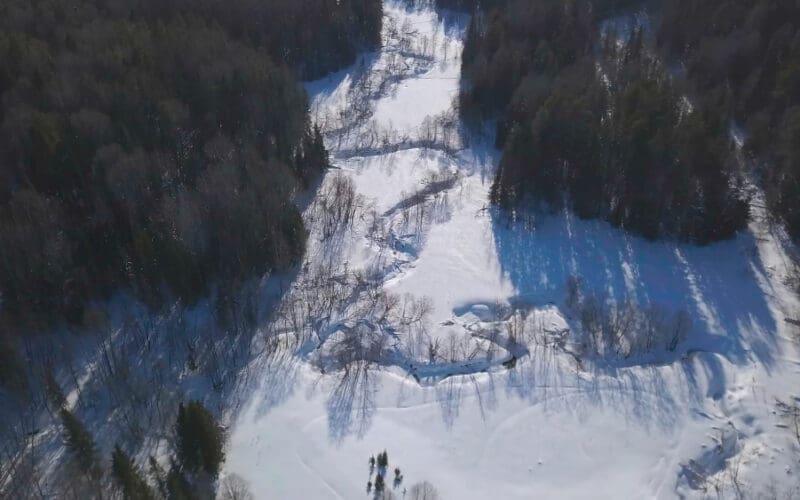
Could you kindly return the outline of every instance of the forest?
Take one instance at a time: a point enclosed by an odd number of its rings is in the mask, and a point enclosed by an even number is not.
[[[745,7],[739,3],[683,0],[646,8],[654,26],[638,26],[624,34],[602,24],[609,16],[645,5],[628,1],[506,1],[482,3],[440,0],[442,6],[476,9],[468,30],[461,66],[465,80],[460,97],[462,115],[469,121],[497,120],[497,144],[503,152],[492,190],[492,200],[511,214],[521,205],[555,208],[566,205],[583,218],[601,218],[649,239],[666,238],[703,244],[728,238],[745,225],[748,218],[748,179],[754,179],[763,188],[774,218],[784,223],[795,240],[800,236],[800,218],[797,207],[800,130],[798,123],[798,30],[797,3],[767,0]],[[742,128],[747,137],[743,153],[755,169],[743,168],[730,129]]]
[[[783,222],[794,240],[800,241],[800,146],[800,4],[790,0],[755,0],[750,2],[682,0],[663,3],[660,21],[657,26],[657,45],[668,59],[681,61],[692,94],[718,108],[720,113],[743,130],[747,138],[744,149],[758,167],[756,174],[764,189],[768,204],[776,220]]]
[[[355,62],[356,55],[379,46],[383,14],[380,0],[11,0],[0,3],[0,276],[0,496],[27,497],[94,498],[121,493],[124,498],[210,498],[214,493],[224,437],[217,421],[219,408],[188,401],[187,386],[207,383],[207,392],[220,399],[247,357],[253,328],[245,328],[242,310],[250,310],[252,281],[296,265],[304,252],[307,236],[296,195],[315,188],[329,161],[321,131],[310,122],[308,98],[301,80],[317,78]],[[87,341],[104,353],[96,368],[103,390],[96,393],[76,375],[88,365],[80,351]],[[214,326],[188,328],[183,314],[202,299],[210,299]],[[164,435],[170,462],[142,464],[147,439]],[[112,342],[107,321],[115,303],[123,303],[124,314]],[[52,443],[65,445],[65,456],[54,458],[49,477],[45,463]],[[113,409],[113,418],[104,421],[96,408]],[[237,490],[234,483],[219,488]]]
[[[328,162],[321,134],[309,124],[307,97],[298,79],[317,77],[352,62],[357,52],[378,45],[382,14],[379,0],[278,0],[270,2],[206,0],[78,0],[11,0],[0,4],[0,125],[4,139],[0,148],[0,294],[6,334],[59,321],[82,324],[87,301],[106,298],[118,290],[130,290],[153,307],[175,298],[190,304],[215,286],[224,294],[243,280],[292,265],[303,254],[305,231],[292,195],[311,184]]]
[[[428,229],[455,221],[457,237],[477,246],[468,224],[484,224],[504,273],[517,267],[516,283],[530,281],[526,268],[548,268],[510,223],[533,220],[527,210],[569,210],[581,218],[602,220],[642,237],[705,244],[730,238],[746,226],[761,193],[773,219],[800,242],[800,44],[798,3],[786,0],[646,2],[627,0],[400,0],[383,11],[380,0],[10,0],[0,3],[0,426],[0,494],[16,498],[249,498],[244,479],[220,469],[232,452],[233,417],[265,372],[277,393],[296,382],[272,362],[301,359],[331,386],[325,409],[331,443],[351,430],[352,415],[371,416],[383,366],[401,367],[421,385],[442,375],[443,420],[458,414],[456,378],[490,370],[500,378],[533,357],[528,346],[563,349],[580,370],[594,360],[638,363],[654,352],[679,360],[698,336],[693,315],[658,303],[642,307],[632,293],[613,306],[609,295],[579,275],[568,275],[564,304],[574,330],[546,331],[515,302],[448,304],[447,313],[489,325],[459,330],[454,320],[430,323],[451,329],[448,336],[428,335],[428,320],[441,310],[439,296],[401,292],[385,285],[420,268],[438,246]],[[419,177],[408,191],[378,190],[377,201],[397,194],[397,204],[379,209],[367,180],[344,171],[322,177],[330,162],[395,155],[383,168],[416,149],[427,151],[423,162],[454,160],[452,169]],[[460,125],[489,125],[501,155],[488,197],[457,160],[477,142]],[[761,288],[728,288],[726,268],[697,282],[712,299],[733,297],[741,313],[721,317],[758,319]],[[378,112],[380,103],[407,104],[438,89],[447,90],[447,109],[397,129],[390,119],[420,111],[414,107]],[[442,252],[449,266],[438,281],[455,285],[473,260],[456,242]],[[359,269],[348,244],[351,234],[386,261],[386,268]],[[343,98],[311,110],[302,81],[320,79],[355,62],[349,72],[307,86]],[[436,11],[433,31],[412,7],[430,3],[473,14],[450,19]],[[367,495],[389,492],[385,450],[377,455],[380,474],[368,476]],[[434,498],[431,483],[410,484],[409,498]],[[642,11],[645,21],[626,27],[608,20]],[[467,26],[461,63],[449,47],[461,43],[462,20]],[[509,218],[505,229],[496,225],[498,213]],[[495,272],[475,266],[477,279]],[[737,342],[738,322],[725,341]],[[403,481],[397,467],[392,489]]]

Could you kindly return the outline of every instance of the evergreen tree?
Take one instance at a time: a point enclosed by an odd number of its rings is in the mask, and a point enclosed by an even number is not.
[[[175,430],[177,441],[177,456],[182,466],[192,472],[202,471],[215,477],[224,458],[222,433],[214,418],[199,401],[193,401],[186,405],[180,404]]]
[[[396,488],[401,484],[403,480],[403,476],[399,467],[394,469],[395,476],[393,482],[393,487]]]
[[[48,367],[44,369],[43,378],[44,387],[47,398],[51,405],[57,409],[61,409],[64,405],[66,400],[63,394],[63,392],[54,375],[51,368]]]
[[[375,479],[374,486],[375,493],[378,494],[384,491],[385,487],[385,483],[382,474],[378,474]]]
[[[80,471],[85,474],[88,479],[97,479],[100,475],[101,471],[99,464],[95,442],[92,436],[76,416],[66,408],[62,408],[60,414],[65,433],[66,445]]]
[[[126,500],[151,500],[155,498],[154,494],[135,466],[128,455],[116,444],[112,454],[112,475],[118,487],[122,490],[123,496]]]
[[[330,164],[329,154],[325,146],[323,136],[319,127],[316,123],[313,128],[313,157],[319,168],[327,168]]]
[[[4,334],[0,334],[0,387],[7,389],[18,398],[22,399],[28,387],[28,380],[25,374],[25,366],[20,357],[15,344],[11,337]]]
[[[384,450],[383,452],[378,454],[377,463],[378,467],[385,469],[388,465],[388,453]]]
[[[189,481],[179,465],[173,461],[165,482],[167,495],[167,500],[196,500],[198,497],[193,490],[191,483]]]

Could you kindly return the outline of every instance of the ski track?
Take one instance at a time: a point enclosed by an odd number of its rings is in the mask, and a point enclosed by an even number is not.
[[[310,466],[308,465],[306,461],[302,458],[297,450],[295,450],[295,455],[298,461],[303,467],[307,471],[319,479],[336,499],[343,500],[345,497],[338,493],[336,489],[328,482],[325,479],[322,475]]]

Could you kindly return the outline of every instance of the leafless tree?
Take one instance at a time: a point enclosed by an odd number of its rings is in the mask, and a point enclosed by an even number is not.
[[[439,494],[437,489],[428,481],[423,481],[415,484],[409,489],[407,498],[410,500],[441,500],[441,496]]]
[[[250,491],[248,482],[238,475],[234,473],[226,475],[219,486],[218,500],[255,500],[254,496]]]
[[[785,402],[780,400],[776,400],[776,406],[778,413],[783,420],[786,421],[793,433],[799,445],[800,445],[800,406],[797,399],[790,402]]]

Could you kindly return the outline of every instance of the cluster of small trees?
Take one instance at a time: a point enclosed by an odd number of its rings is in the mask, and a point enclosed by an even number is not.
[[[377,458],[372,455],[369,460],[369,478],[366,489],[368,494],[373,493],[376,500],[386,500],[391,497],[388,493],[385,476],[387,475],[389,464],[388,454],[385,449],[383,452],[377,454]],[[392,482],[392,486],[395,490],[402,484],[403,476],[399,467],[394,468],[394,477]],[[373,473],[375,473],[374,484],[372,477]]]
[[[120,328],[92,347],[97,351],[90,371],[84,369],[86,349],[73,346],[78,339],[73,336],[43,336],[33,339],[27,338],[20,356],[15,349],[0,351],[0,357],[9,362],[0,366],[3,387],[0,393],[0,473],[3,483],[0,494],[17,498],[23,491],[35,491],[38,496],[51,496],[77,479],[84,483],[89,480],[65,459],[69,454],[54,455],[61,443],[57,436],[47,430],[62,424],[61,409],[68,402],[72,413],[86,419],[85,425],[106,453],[105,443],[117,442],[128,453],[139,456],[153,441],[153,437],[171,435],[182,397],[180,387],[185,387],[187,379],[195,386],[209,387],[208,400],[214,403],[225,399],[234,385],[233,380],[246,384],[249,373],[241,367],[251,359],[250,342],[255,330],[239,309],[251,300],[248,295],[236,296],[229,315],[233,324],[223,329],[212,316],[191,324],[178,307],[169,314],[140,317],[124,321]],[[104,474],[99,482],[107,487],[111,482],[111,476]]]
[[[577,317],[580,327],[574,340],[578,345],[581,355],[607,358],[616,356],[626,358],[633,356],[649,355],[675,351],[679,344],[687,338],[692,326],[691,318],[684,310],[672,311],[656,305],[640,305],[630,298],[626,298],[620,302],[612,302],[605,294],[582,290],[580,278],[572,277],[568,281],[566,303],[568,310]]]
[[[352,178],[342,173],[337,173],[327,181],[315,199],[315,208],[314,215],[315,221],[320,229],[322,238],[327,239],[344,229],[351,227],[364,203],[363,196],[357,194]]]
[[[295,76],[315,76],[351,62],[360,48],[378,45],[382,15],[380,0],[204,1],[80,2],[11,0],[4,5],[0,28],[0,125],[4,138],[0,153],[0,276],[3,314],[12,316],[13,323],[62,317],[81,323],[86,302],[127,286],[152,304],[177,296],[190,303],[216,283],[237,283],[248,277],[291,265],[303,250],[305,233],[300,215],[290,200],[294,192],[319,174],[328,162],[320,131],[309,125],[307,97]]]
[[[442,117],[431,118],[425,126],[416,134],[409,130],[399,130],[379,124],[371,118],[377,98],[386,95],[394,85],[411,75],[423,73],[433,65],[439,41],[439,32],[434,33],[432,37],[421,35],[409,20],[399,23],[396,16],[388,13],[384,25],[380,64],[366,64],[367,58],[361,58],[359,64],[353,68],[352,82],[338,105],[332,107],[326,102],[323,109],[312,110],[315,121],[320,124],[329,139],[336,144],[337,156],[367,155],[394,151],[401,147],[421,147],[434,144],[434,137],[440,144],[445,141],[454,142],[452,120]]]
[[[137,500],[147,500],[160,498],[175,499],[202,498],[213,497],[215,480],[224,457],[222,432],[215,420],[200,402],[194,401],[180,406],[174,430],[174,456],[170,458],[170,467],[167,472],[152,456],[149,461],[150,482],[119,444],[115,445],[111,457],[109,473],[117,491],[126,499]],[[65,407],[61,407],[60,414],[67,450],[75,468],[84,478],[76,484],[66,484],[64,489],[71,488],[76,495],[102,496],[101,492],[107,489],[104,479],[105,467],[92,435],[78,418]]]
[[[581,217],[601,218],[649,238],[667,237],[703,243],[726,238],[745,225],[748,213],[726,118],[715,108],[703,105],[687,106],[684,91],[649,49],[642,32],[636,30],[620,44],[617,35],[608,35],[596,51],[601,36],[598,13],[610,7],[587,0],[563,1],[544,0],[535,2],[512,1],[472,18],[464,48],[463,75],[468,80],[461,93],[462,112],[471,120],[499,116],[497,139],[504,151],[491,192],[492,201],[509,210],[527,202],[550,207],[565,203]]]

